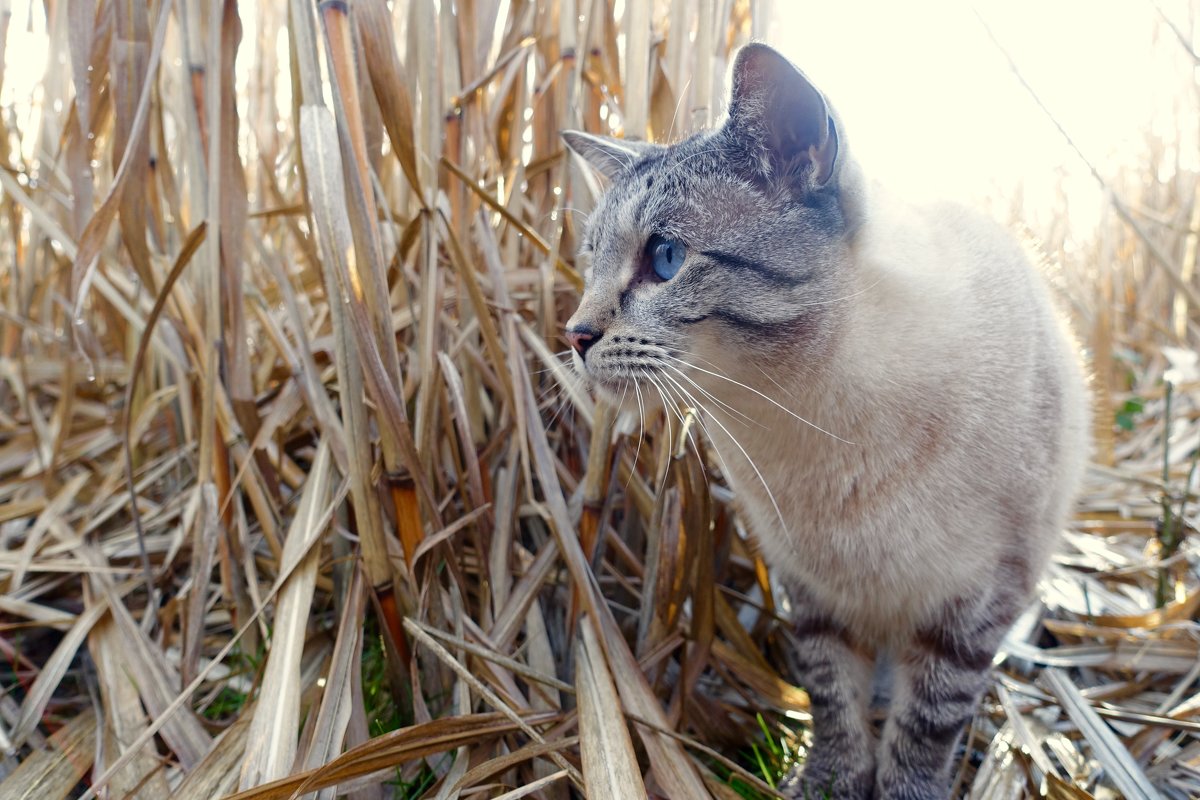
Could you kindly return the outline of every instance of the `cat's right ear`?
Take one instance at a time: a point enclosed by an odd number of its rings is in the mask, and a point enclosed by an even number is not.
[[[580,131],[562,131],[561,136],[569,149],[610,180],[642,157],[658,150],[662,146],[639,141],[600,136]]]
[[[833,178],[837,169],[840,143],[835,119],[822,94],[799,69],[773,48],[761,43],[751,43],[740,49],[733,67],[729,122],[748,146],[745,151],[756,161],[750,165],[765,178],[773,180],[804,175],[810,187],[823,187]]]

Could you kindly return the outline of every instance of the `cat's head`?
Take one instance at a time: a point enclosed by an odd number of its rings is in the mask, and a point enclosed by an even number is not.
[[[608,187],[586,225],[580,255],[588,265],[585,296],[566,328],[577,368],[597,385],[610,390],[649,380],[670,387],[666,377],[690,365],[725,370],[742,361],[768,362],[782,352],[817,357],[836,333],[837,298],[846,286],[847,240],[857,223],[862,182],[849,158],[838,120],[820,92],[787,59],[763,44],[744,46],[735,60],[728,117],[722,126],[668,147],[565,131],[566,145],[608,178]]]

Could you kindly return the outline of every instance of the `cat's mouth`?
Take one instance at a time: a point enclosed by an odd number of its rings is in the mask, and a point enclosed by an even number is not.
[[[667,398],[664,392],[662,381],[644,373],[637,375],[610,375],[603,377],[587,376],[593,393],[611,405],[623,411],[627,410],[640,415],[645,415],[665,405]]]
[[[644,414],[661,407],[701,407],[708,393],[697,382],[693,372],[695,355],[644,335],[622,335],[609,333],[598,336],[585,347],[577,347],[572,354],[574,370],[593,393],[621,409]]]
[[[610,399],[623,393],[634,391],[633,385],[644,386],[652,380],[647,367],[640,365],[635,366],[617,363],[612,363],[612,359],[600,359],[589,356],[586,361],[576,353],[574,357],[574,366],[576,372],[590,388]]]
[[[675,406],[684,400],[683,381],[679,376],[674,376],[668,365],[658,359],[640,358],[634,361],[624,359],[602,358],[593,359],[590,353],[585,361],[576,354],[574,359],[576,371],[595,394],[615,406],[644,414],[665,405]]]

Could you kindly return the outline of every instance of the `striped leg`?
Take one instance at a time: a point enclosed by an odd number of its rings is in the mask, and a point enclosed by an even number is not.
[[[794,665],[800,683],[808,692],[811,702],[814,744],[802,769],[790,777],[780,790],[789,798],[830,798],[834,800],[868,800],[872,797],[875,778],[874,750],[875,744],[868,717],[873,664],[869,655],[856,648],[844,628],[809,602],[801,605],[794,632],[796,638]]]
[[[1018,608],[1019,599],[1011,596],[977,604],[973,609],[964,603],[948,610],[937,624],[921,632],[898,661],[891,712],[885,726],[879,748],[875,797],[879,800],[943,800],[949,796],[950,766],[961,732],[973,716],[989,679],[991,661]]]

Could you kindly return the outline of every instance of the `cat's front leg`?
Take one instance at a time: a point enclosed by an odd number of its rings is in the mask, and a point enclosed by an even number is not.
[[[949,797],[951,762],[963,730],[974,715],[988,683],[992,659],[1020,605],[1021,598],[1000,590],[989,599],[951,604],[934,624],[922,629],[898,660],[891,709],[882,735],[877,756],[876,800],[944,800]]]
[[[875,781],[874,740],[868,717],[873,661],[870,655],[855,645],[845,628],[823,611],[807,596],[797,603],[793,665],[800,683],[809,694],[813,719],[813,745],[802,768],[793,773],[780,789],[789,798],[845,800],[871,800]]]

